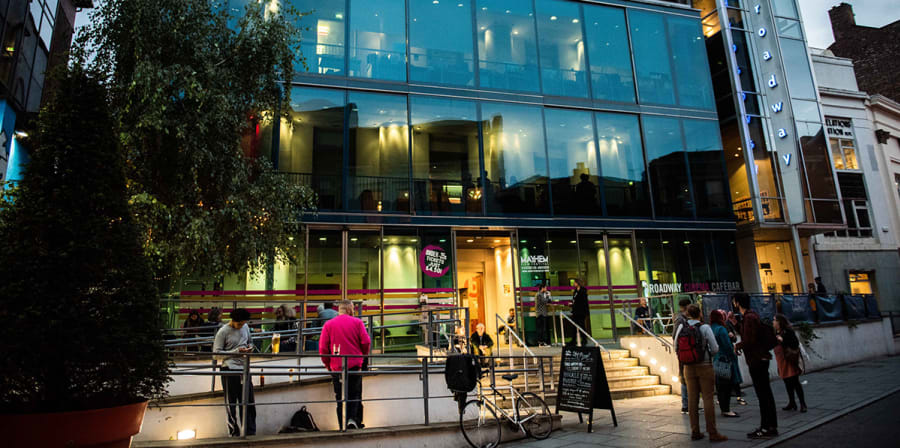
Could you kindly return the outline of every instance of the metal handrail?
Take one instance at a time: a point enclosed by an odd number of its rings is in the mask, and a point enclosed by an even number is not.
[[[526,344],[519,336],[519,335],[510,328],[499,314],[495,314],[496,320],[506,326],[506,334],[512,334],[515,338],[521,345],[523,347],[524,351],[531,355],[531,357],[536,359],[536,356],[533,351],[528,348]],[[512,354],[512,344],[508,344],[508,352],[511,357]],[[498,335],[498,348],[499,346],[499,333]]]
[[[639,322],[630,316],[622,310],[617,310],[620,314],[626,318],[627,320],[636,325],[640,328],[646,333],[652,336],[666,348],[667,352],[671,353],[671,350],[674,349],[674,345],[666,340],[659,337],[651,330],[647,328]]]
[[[607,349],[603,346],[580,326],[576,323],[567,315],[561,311],[559,311],[559,315],[566,320],[567,320],[577,329],[576,335],[577,341],[577,345],[581,347],[581,334],[584,334],[593,344],[601,349],[601,351],[605,352],[611,360],[611,355]],[[562,329],[562,338],[565,339],[565,334],[564,329],[565,325],[561,325]]]

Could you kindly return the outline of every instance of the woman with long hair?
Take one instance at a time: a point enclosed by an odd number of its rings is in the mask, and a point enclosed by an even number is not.
[[[735,418],[740,416],[736,413],[730,410],[730,403],[731,393],[734,388],[734,384],[740,384],[742,380],[733,344],[726,326],[726,315],[721,309],[711,310],[710,317],[711,327],[715,336],[719,349],[713,359],[713,363],[716,375],[716,390],[722,417]]]
[[[779,375],[783,380],[789,397],[789,404],[782,410],[789,411],[797,410],[797,405],[795,401],[795,393],[799,400],[800,406],[800,412],[807,412],[807,407],[802,386],[799,378],[802,372],[800,364],[800,342],[788,319],[782,314],[776,314],[773,324],[779,344],[774,349]]]
[[[571,318],[574,323],[582,328],[587,334],[591,334],[588,296],[584,280],[576,277],[571,308]],[[567,345],[572,346],[576,345],[579,336],[576,329],[572,330],[572,338]]]

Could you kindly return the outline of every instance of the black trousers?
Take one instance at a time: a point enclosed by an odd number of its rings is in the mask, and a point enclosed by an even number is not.
[[[347,413],[348,421],[352,420],[359,424],[363,424],[363,411],[361,399],[362,389],[362,375],[348,374],[348,400],[357,400],[347,402]],[[342,402],[343,388],[340,373],[332,373],[333,388],[337,402],[337,415],[339,427],[343,427],[343,409]],[[347,370],[353,372],[358,372],[362,370],[359,367]]]
[[[792,377],[786,378],[783,379],[789,398],[789,405],[795,405],[795,392],[801,406],[804,407],[806,406],[804,393],[799,379],[801,375],[797,375]]]
[[[536,318],[537,342],[549,344],[550,340],[547,327],[550,319],[549,316],[544,316],[538,315]]]
[[[730,404],[731,394],[733,390],[733,384],[731,378],[724,378],[716,377],[716,391],[719,402],[720,409],[722,413],[730,412]]]
[[[769,360],[752,363],[748,366],[754,388],[759,402],[761,417],[760,427],[763,429],[777,429],[777,418],[775,400],[772,392],[768,374]]]
[[[574,323],[583,329],[584,329],[587,334],[592,334],[590,324],[590,320],[588,316],[572,315],[571,318]],[[577,341],[579,336],[578,330],[570,327],[572,336],[570,340],[566,345],[572,346],[577,345]],[[585,339],[582,334],[582,345],[586,344],[588,341],[584,340]]]
[[[239,375],[222,375],[222,381],[226,407],[227,423],[230,436],[240,436],[240,429],[245,407],[241,406],[243,395],[243,388],[242,377]],[[246,406],[248,414],[247,421],[246,435],[255,435],[256,431],[256,412],[255,405]],[[255,403],[252,381],[249,388],[248,403]],[[242,370],[230,369],[226,367],[221,367],[220,372],[242,372]]]

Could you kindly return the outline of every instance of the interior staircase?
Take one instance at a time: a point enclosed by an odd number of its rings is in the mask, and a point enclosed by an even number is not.
[[[638,358],[631,357],[630,349],[609,349],[607,357],[607,352],[602,352],[603,363],[613,400],[637,398],[671,394],[671,386],[661,384],[659,376],[650,374],[649,367],[640,365]],[[556,390],[559,379],[559,368],[561,360],[561,349],[553,346],[552,351],[553,360],[552,373],[550,364],[546,360],[543,367],[544,373],[544,397],[548,405],[554,405],[556,400]],[[540,394],[541,388],[539,376],[536,372],[530,372],[528,378],[527,390]],[[524,375],[519,374],[517,378],[512,382],[520,392],[526,392]],[[502,373],[497,372],[496,377],[496,385],[505,386],[510,383],[501,378]],[[509,365],[506,360],[501,360],[495,370],[503,370]],[[534,350],[539,355],[551,355],[548,349]],[[482,387],[489,387],[490,379],[486,377],[482,379]],[[514,361],[515,368],[522,369],[522,363],[520,358]],[[528,365],[529,369],[534,368],[534,362],[529,360]],[[501,352],[496,356],[503,356]]]

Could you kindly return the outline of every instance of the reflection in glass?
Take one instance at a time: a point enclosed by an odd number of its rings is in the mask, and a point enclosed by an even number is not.
[[[666,18],[668,25],[668,35],[672,53],[671,58],[675,73],[679,105],[683,106],[710,109],[714,108],[709,67],[706,56],[706,47],[700,31],[700,25],[695,19],[673,16]]]
[[[633,103],[635,100],[633,75],[624,9],[595,5],[589,5],[583,4],[589,52],[592,92],[595,99]]]
[[[593,125],[590,112],[554,109],[545,109],[545,115],[547,140],[554,209],[554,214],[571,214],[597,216],[601,214],[600,199],[598,192],[599,185],[597,155],[594,140]]]
[[[486,102],[481,105],[484,134],[484,162],[486,175],[484,196],[488,202],[488,213],[500,214],[513,213],[546,214],[549,210],[549,196],[547,186],[547,163],[543,133],[541,108],[537,107]]]
[[[406,34],[405,3],[392,0],[350,0],[350,20],[349,48],[350,54],[348,72],[348,76],[400,81],[406,81]]]
[[[817,223],[843,223],[844,219],[840,209],[830,163],[827,145],[822,126],[817,123],[808,123],[798,122],[797,126],[800,134],[800,140],[804,163],[803,167],[806,175],[809,188],[809,197],[813,199],[810,204]]]
[[[547,95],[581,97],[586,98],[588,94],[585,66],[585,43],[582,31],[580,7],[577,3],[559,0],[537,0],[537,22],[540,39],[540,62],[543,87],[543,93]]]
[[[598,140],[598,148],[603,178],[603,193],[606,205],[606,211],[609,216],[621,216],[644,217],[650,216],[650,204],[647,189],[647,181],[638,119],[636,115],[605,113],[595,113]]]
[[[297,269],[298,275],[297,283],[301,284],[306,280],[307,294],[308,300],[315,301],[336,301],[341,298],[342,280],[342,231],[335,230],[310,229],[308,238],[309,242],[307,261],[307,273],[304,279],[302,266]]]
[[[784,61],[791,61],[785,64],[785,69],[790,93],[793,98],[801,98],[816,99],[815,88],[813,84],[807,51],[804,41],[785,38],[779,39],[781,46]]]
[[[478,138],[478,128],[475,103],[462,100],[439,99],[430,97],[410,96],[410,103],[413,132],[413,170],[416,211],[421,213],[444,214],[482,214],[482,185],[480,177],[480,164]]]
[[[718,122],[710,120],[690,120],[686,119],[682,121],[684,129],[687,154],[690,166],[691,179],[695,198],[697,203],[697,217],[720,218],[732,216],[726,181],[724,177],[724,164],[722,147],[720,141]]]
[[[532,3],[527,1],[513,0],[480,0],[476,2],[480,87],[537,92],[539,88],[538,66]]]
[[[791,102],[794,119],[798,121],[809,121],[816,122],[820,120],[818,105],[816,101],[806,100],[801,100],[794,99]]]
[[[672,118],[655,117],[645,116],[643,119],[646,150],[655,207],[657,217],[692,217],[694,208],[688,182],[688,172],[684,149],[682,144],[679,120]]]
[[[629,13],[635,67],[640,101],[646,103],[675,105],[674,89],[667,45],[667,38],[663,14],[632,10]]]
[[[776,16],[787,17],[797,19],[798,17],[797,10],[793,0],[773,0],[774,9],[774,13]]]
[[[350,209],[372,212],[409,212],[408,143],[406,96],[351,92],[349,96],[350,118],[350,140],[348,179]]]
[[[324,2],[320,0],[289,0],[289,5],[296,8],[297,12],[306,13],[299,21],[297,25],[301,33],[300,48],[302,56],[306,58],[309,73],[344,75],[345,36],[345,17],[344,2]],[[302,71],[302,65],[298,63],[294,65],[296,71]]]
[[[291,100],[287,118],[281,118],[278,160],[278,168],[298,184],[310,186],[317,195],[319,209],[333,210],[342,208],[341,183],[342,179],[344,122],[345,109],[344,92],[335,90],[294,87],[291,92]]]
[[[409,0],[409,12],[410,80],[415,81],[449,85],[474,86],[474,66],[471,9],[471,0],[463,0],[436,2],[429,0]],[[436,27],[445,22],[454,26],[440,27],[440,31],[436,33]]]
[[[778,35],[784,37],[790,37],[800,39],[802,38],[802,33],[799,21],[795,20],[780,18],[776,18],[776,25],[778,29]]]
[[[354,301],[362,301],[364,305],[364,311],[371,311],[380,310],[381,304],[381,251],[382,243],[381,232],[376,230],[353,230],[348,232],[347,241],[347,298]]]

